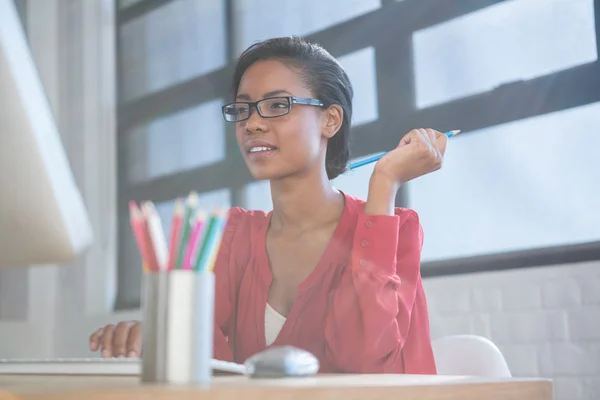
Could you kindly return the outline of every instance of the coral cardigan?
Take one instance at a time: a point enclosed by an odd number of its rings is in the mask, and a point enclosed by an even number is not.
[[[436,369],[431,345],[427,306],[420,274],[420,259],[423,236],[417,214],[413,210],[396,208],[394,216],[376,216],[363,214],[365,202],[345,194],[345,207],[337,227],[324,253],[312,273],[299,285],[297,298],[280,332],[272,346],[291,345],[307,350],[319,359],[322,372],[436,374]],[[215,266],[216,279],[214,356],[218,359],[243,363],[249,356],[266,349],[265,328],[265,307],[272,278],[266,248],[266,236],[271,214],[234,208],[229,212],[229,218]]]

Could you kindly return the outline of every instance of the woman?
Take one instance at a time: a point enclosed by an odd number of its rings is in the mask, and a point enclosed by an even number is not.
[[[216,265],[215,358],[239,362],[271,345],[292,345],[308,350],[319,358],[322,372],[436,374],[431,346],[427,308],[420,275],[420,257],[423,237],[417,214],[413,210],[394,208],[396,193],[404,183],[440,168],[446,144],[446,136],[430,129],[413,130],[402,138],[398,147],[378,161],[369,182],[368,198],[365,202],[336,190],[329,181],[345,171],[349,156],[349,141],[353,91],[347,75],[337,61],[323,48],[299,38],[276,38],[253,45],[240,56],[234,75],[234,102],[222,108],[225,120],[236,123],[237,140],[248,169],[256,179],[270,180],[273,208],[271,213],[232,208]],[[139,322],[123,322],[98,329],[90,338],[91,351],[102,349],[102,356],[137,356],[141,350]]]

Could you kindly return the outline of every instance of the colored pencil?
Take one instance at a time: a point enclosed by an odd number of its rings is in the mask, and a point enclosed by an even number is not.
[[[198,196],[196,192],[193,192],[187,197],[185,211],[180,232],[178,251],[177,262],[175,266],[176,269],[181,269],[183,265],[183,260],[185,255],[186,245],[188,242],[191,229],[191,220],[196,210],[199,201]]]
[[[210,246],[212,246],[213,238],[215,231],[215,226],[218,222],[218,215],[216,212],[212,212],[210,216],[209,221],[205,230],[202,240],[201,244],[198,251],[198,255],[193,269],[196,271],[202,271],[207,263],[210,250]]]
[[[144,226],[144,235],[147,248],[147,254],[148,260],[149,270],[155,272],[159,270],[158,259],[157,261],[156,252],[151,236],[150,231],[147,220],[144,219],[143,228]]]
[[[153,247],[157,263],[157,268],[162,271],[167,269],[168,265],[169,252],[165,236],[160,217],[157,212],[153,202],[146,202],[142,204],[141,209],[142,213],[145,217],[152,246]]]
[[[208,270],[212,272],[214,269],[217,257],[220,250],[221,245],[223,236],[227,223],[228,218],[227,217],[227,213],[223,211],[223,215],[220,216],[220,219],[217,233],[215,235],[215,244],[212,249],[211,253],[208,260],[207,266]]]
[[[203,228],[205,227],[206,218],[206,214],[203,210],[199,210],[194,221],[193,226],[192,232],[189,240],[186,246],[186,252],[184,257],[184,261],[182,269],[192,269],[192,265],[193,261],[198,253],[198,246],[202,239]]]
[[[171,224],[171,229],[169,241],[169,254],[168,265],[167,269],[171,270],[175,269],[179,247],[179,238],[181,230],[182,221],[184,213],[185,208],[182,200],[178,199],[175,203],[173,216]]]
[[[356,161],[350,164],[349,169],[352,170],[363,166],[377,161],[387,154],[387,152],[383,152],[362,160]],[[461,131],[459,130],[455,130],[447,132],[444,134],[449,138],[450,138],[457,135]]]
[[[146,222],[142,213],[135,202],[129,202],[130,217],[130,221],[135,238],[142,258],[143,266],[145,272],[151,271],[157,269],[156,258],[153,254],[154,250],[151,246]]]
[[[142,259],[143,269],[146,273],[150,269],[147,261],[145,240],[144,238],[143,217],[140,211],[135,202],[131,201],[129,203],[129,209],[130,223],[132,230],[140,255]]]
[[[171,229],[168,246],[161,220],[156,208],[152,202],[143,202],[140,207],[134,202],[129,203],[131,225],[142,259],[145,272],[153,271],[179,269],[193,270],[198,272],[214,270],[227,221],[227,212],[223,210],[218,210],[208,213],[198,208],[198,195],[193,191],[185,201],[177,200],[174,207]]]

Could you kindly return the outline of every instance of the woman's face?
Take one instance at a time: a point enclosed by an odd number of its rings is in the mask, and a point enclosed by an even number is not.
[[[306,105],[292,104],[289,114],[272,118],[262,118],[255,109],[252,109],[249,119],[236,124],[236,137],[243,157],[251,173],[256,179],[263,180],[279,179],[292,175],[306,173],[316,168],[324,168],[327,139],[325,132],[327,117],[320,107]],[[291,96],[309,98],[314,98],[313,94],[304,86],[299,72],[277,60],[257,61],[247,69],[243,75],[239,86],[236,101],[245,102],[254,102],[270,97],[284,97]]]

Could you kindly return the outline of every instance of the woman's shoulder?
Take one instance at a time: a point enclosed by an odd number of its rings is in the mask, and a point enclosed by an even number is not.
[[[239,229],[247,229],[259,226],[267,221],[268,215],[265,211],[257,210],[250,210],[239,207],[233,207],[228,210],[227,217],[227,231],[236,231]]]
[[[221,244],[222,248],[235,249],[236,257],[245,257],[253,251],[253,244],[257,242],[256,239],[264,229],[268,214],[263,211],[255,210],[249,210],[239,207],[234,207],[228,210],[226,225],[224,230]]]
[[[245,209],[241,207],[233,207],[228,210],[228,218],[237,219],[254,219],[259,220],[261,219],[266,220],[268,216],[267,212],[260,210],[253,210]]]

